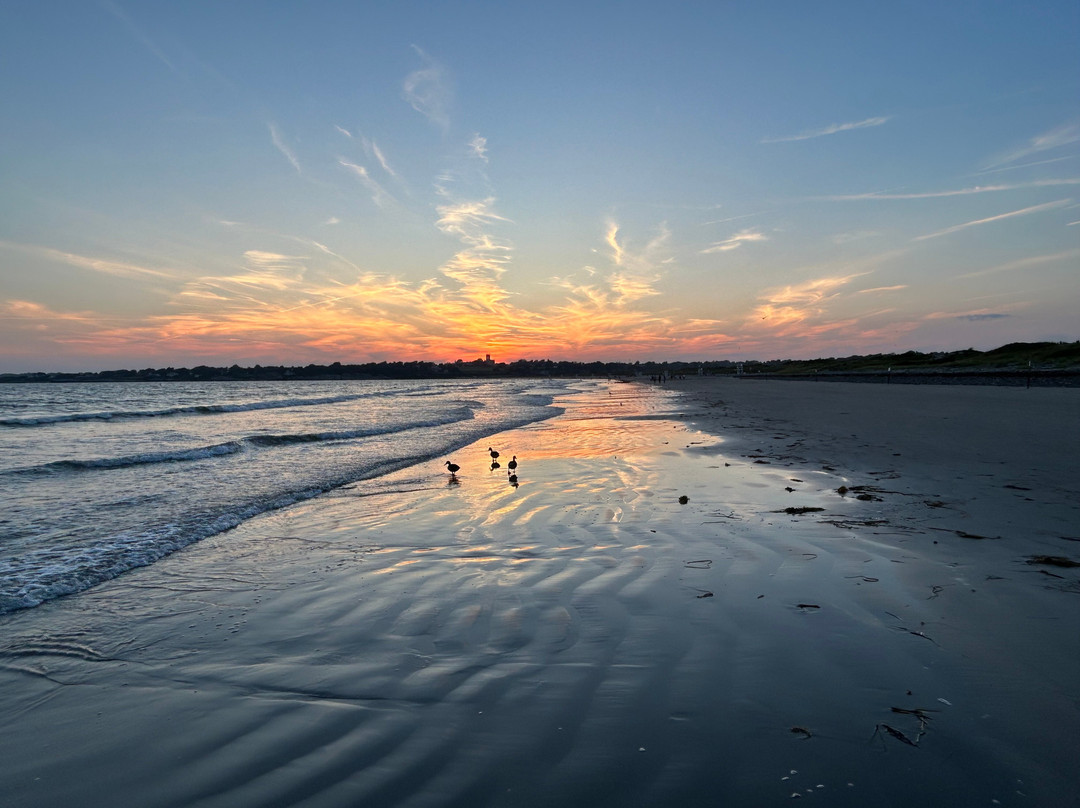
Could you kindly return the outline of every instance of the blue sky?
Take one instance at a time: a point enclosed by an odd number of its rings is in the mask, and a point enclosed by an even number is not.
[[[660,3],[179,2],[8,0],[0,15],[0,371],[457,358],[738,359],[994,347],[1008,342],[1080,339],[1080,7],[1075,3]]]

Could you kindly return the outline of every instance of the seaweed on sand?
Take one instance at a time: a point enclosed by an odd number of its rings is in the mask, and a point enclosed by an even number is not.
[[[907,745],[914,747],[918,747],[919,742],[926,733],[928,723],[932,717],[928,713],[937,711],[920,708],[910,709],[895,707],[890,709],[894,713],[914,716],[918,722],[918,728],[913,738],[891,725],[881,722],[876,725],[871,741],[877,738],[881,738],[884,749],[884,739],[886,734]]]
[[[1026,562],[1031,565],[1044,565],[1061,567],[1066,568],[1080,567],[1080,562],[1073,561],[1072,559],[1062,556],[1040,555],[1033,555],[1028,558]]]

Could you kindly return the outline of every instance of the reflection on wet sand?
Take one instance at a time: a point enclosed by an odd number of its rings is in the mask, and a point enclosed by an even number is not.
[[[185,564],[162,563],[80,596],[6,618],[0,658],[4,788],[18,806],[134,804],[160,806],[326,806],[757,805],[817,794],[832,806],[915,803],[970,805],[1015,801],[1019,790],[1043,805],[1063,796],[1077,722],[1067,700],[1071,596],[1042,586],[1037,571],[982,541],[946,547],[923,514],[941,515],[897,482],[866,501],[849,495],[861,482],[748,448],[732,449],[687,425],[669,395],[636,385],[615,385],[616,400],[647,418],[611,419],[611,397],[582,395],[565,417],[497,436],[499,446],[513,446],[528,484],[489,472],[488,441],[457,452],[461,468],[414,468],[267,516],[185,551]],[[1057,711],[1056,729],[1039,719]],[[1057,566],[1066,585],[1076,574]],[[1023,631],[997,630],[1006,620]]]

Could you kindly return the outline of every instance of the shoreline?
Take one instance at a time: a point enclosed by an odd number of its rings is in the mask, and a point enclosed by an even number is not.
[[[0,787],[17,808],[58,804],[172,806],[450,806],[779,804],[799,795],[839,805],[1075,804],[1072,764],[1080,747],[1080,629],[1077,570],[1026,564],[1026,554],[1080,555],[1065,527],[1077,525],[1071,429],[1045,436],[1046,418],[1073,413],[1076,391],[1007,389],[814,386],[813,398],[801,386],[691,379],[660,388],[638,383],[578,397],[563,416],[483,439],[453,455],[462,466],[456,486],[428,467],[415,467],[262,517],[88,592],[2,617]],[[519,488],[485,465],[491,445],[519,458]],[[1010,431],[994,427],[997,410],[1029,416]],[[994,429],[996,443],[987,450],[982,429]]]
[[[954,506],[978,505],[977,512],[963,512],[962,518],[979,525],[973,532],[1028,534],[1030,525],[1053,546],[1066,551],[1070,546],[1055,541],[1080,541],[1080,507],[1076,460],[1080,455],[1080,393],[1072,389],[863,385],[858,383],[786,386],[780,381],[755,381],[750,387],[739,381],[688,380],[673,383],[697,411],[689,420],[707,431],[725,435],[729,445],[746,445],[776,462],[840,470],[858,484],[876,486],[887,480],[911,479],[919,490],[911,493],[936,502],[943,497]]]
[[[683,378],[700,370],[709,363],[685,362],[648,362],[643,369],[624,363],[611,363],[611,370],[588,373],[577,372],[573,369],[555,373],[535,372],[493,372],[485,366],[482,370],[398,375],[381,375],[377,373],[297,375],[233,375],[221,373],[201,376],[152,374],[144,376],[137,371],[114,376],[107,372],[40,372],[0,374],[0,384],[166,384],[238,382],[419,381],[461,381],[542,380],[546,379],[639,382],[647,375],[654,377],[662,373]],[[973,384],[977,385],[1075,387],[1080,386],[1080,367],[1067,366],[1052,368],[980,367],[964,369],[954,368],[899,368],[895,370],[830,370],[806,372],[767,372],[753,371],[743,374],[732,368],[722,372],[710,372],[706,378],[717,379],[851,382],[913,384]]]
[[[1080,368],[1037,369],[1013,369],[977,368],[968,370],[950,369],[900,369],[896,370],[826,371],[807,373],[756,373],[735,377],[742,381],[758,381],[762,380],[897,384],[960,384],[1022,387],[1080,387]]]

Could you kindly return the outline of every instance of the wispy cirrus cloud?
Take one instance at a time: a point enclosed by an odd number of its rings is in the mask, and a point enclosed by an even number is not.
[[[824,314],[827,302],[837,296],[842,288],[855,279],[869,273],[860,272],[852,274],[829,276],[812,279],[799,284],[776,287],[763,292],[760,299],[764,301],[754,309],[750,319],[751,325],[762,325],[775,329],[785,329]]]
[[[148,361],[200,363],[222,355],[239,362],[279,362],[283,354],[301,361],[377,361],[381,359],[450,359],[489,352],[501,358],[600,358],[667,349],[715,350],[730,341],[723,329],[678,331],[666,315],[638,304],[661,293],[656,286],[669,259],[670,231],[663,223],[645,239],[636,239],[611,221],[599,232],[597,242],[612,249],[607,260],[552,285],[564,293],[543,306],[522,305],[518,292],[510,292],[501,281],[511,267],[514,246],[499,231],[512,222],[498,211],[494,197],[455,199],[442,188],[443,203],[437,207],[436,228],[462,245],[440,268],[439,276],[416,282],[365,271],[330,246],[306,238],[263,233],[267,246],[243,251],[236,270],[189,279],[171,297],[164,313],[117,321],[91,312],[55,315],[30,305],[23,307],[16,333],[41,333],[41,345],[61,346],[68,355],[103,357],[143,356]],[[271,246],[281,239],[308,245],[308,251]]]
[[[362,143],[366,154],[375,159],[384,172],[396,180],[399,179],[397,172],[394,170],[384,153],[375,141],[366,137],[362,137]]]
[[[320,251],[329,256],[336,259],[358,273],[362,274],[362,270],[358,265],[336,252],[326,245],[314,240],[308,239],[301,239],[296,239],[302,243],[307,243],[313,246]]]
[[[105,9],[123,23],[130,33],[152,54],[175,74],[181,75],[180,71],[159,46],[112,0],[103,0],[102,5]]]
[[[672,333],[673,323],[661,313],[644,310],[635,304],[659,293],[655,285],[662,275],[657,269],[666,264],[670,232],[666,224],[659,225],[655,234],[639,247],[621,236],[621,229],[615,221],[607,221],[602,237],[610,267],[588,266],[582,268],[577,279],[573,275],[548,279],[548,285],[565,290],[565,300],[538,312],[543,338],[536,340],[534,350],[543,351],[543,339],[563,356],[602,355],[610,351],[639,351],[646,347],[655,351],[676,343],[679,339]]]
[[[1021,163],[999,167],[986,169],[973,173],[976,175],[999,173],[1051,164],[1067,161],[1074,159],[1072,156],[1063,156],[1061,157],[1051,158],[1029,162]]]
[[[156,356],[165,361],[175,357],[176,343],[168,340],[168,333],[184,332],[186,326],[175,316],[132,315],[120,316],[89,310],[61,310],[32,300],[2,300],[0,304],[0,356],[21,362],[53,361],[57,355],[88,358],[98,362],[122,362],[136,355],[147,358]],[[223,353],[228,350],[227,340],[221,338],[215,346]],[[214,355],[201,352],[200,358]]]
[[[307,269],[304,257],[251,249],[243,253],[243,267],[235,274],[220,276],[204,276],[189,281],[171,302],[172,306],[189,309],[194,305],[197,309],[206,304],[208,312],[217,311],[225,318],[231,312],[250,310],[253,305],[259,308],[273,308],[273,304],[269,302],[274,296],[295,289],[303,280]]]
[[[923,319],[928,320],[933,320],[950,319],[971,321],[973,322],[1002,319],[1015,316],[1008,312],[1003,312],[999,310],[985,309],[974,310],[959,312],[933,312],[925,315]]]
[[[1026,216],[1045,211],[1063,207],[1071,203],[1072,199],[1063,199],[1017,210],[956,225],[931,233],[916,237],[914,241],[922,241],[947,235],[970,228],[1021,216]]]
[[[608,223],[605,235],[605,241],[611,249],[611,259],[616,266],[622,266],[624,255],[624,250],[618,240],[619,226],[613,221]]]
[[[486,163],[488,162],[487,151],[487,139],[476,133],[469,141],[468,146],[470,154]]]
[[[443,276],[417,282],[361,270],[328,246],[312,243],[319,252],[304,255],[269,249],[249,249],[235,272],[187,280],[169,302],[172,312],[116,319],[93,312],[61,312],[30,301],[0,301],[0,335],[10,334],[7,345],[30,345],[21,335],[34,334],[33,351],[13,348],[7,354],[0,339],[0,355],[47,357],[50,350],[107,361],[122,357],[194,364],[225,356],[241,362],[280,362],[283,355],[301,361],[447,360],[489,352],[501,358],[603,357],[675,344],[670,321],[660,315],[635,308],[634,302],[655,293],[648,277],[636,268],[665,243],[663,231],[639,253],[627,251],[627,267],[589,272],[582,283],[566,282],[562,299],[540,308],[523,307],[498,283],[512,248],[493,234],[494,227],[509,220],[495,212],[492,199],[473,202],[448,202],[439,208],[439,223],[444,232],[461,240],[464,246],[441,268]],[[354,269],[350,279],[342,282],[327,263],[327,256]]]
[[[659,268],[670,262],[666,255],[671,233],[666,224],[660,224],[655,235],[640,248],[634,249],[619,238],[620,228],[613,220],[606,224],[603,240],[610,250],[608,256],[613,269],[608,271],[589,266],[583,268],[588,277],[584,282],[576,282],[569,278],[554,278],[549,282],[569,290],[573,299],[590,301],[593,307],[605,310],[612,318],[629,316],[628,307],[636,301],[659,294],[655,286],[661,276]],[[648,320],[643,313],[634,315]]]
[[[53,321],[62,321],[93,326],[99,325],[102,319],[92,312],[62,312],[36,302],[24,300],[5,300],[0,303],[0,315],[5,319],[32,321],[38,330],[42,328],[41,323]]]
[[[656,234],[646,242],[644,246],[631,250],[619,237],[620,227],[614,220],[609,220],[605,227],[604,241],[610,249],[609,258],[614,266],[620,270],[632,273],[646,285],[651,285],[657,278],[657,267],[670,263],[672,259],[664,255],[672,233],[665,223],[661,223],[657,228]],[[627,283],[626,288],[636,284]]]
[[[854,294],[873,294],[903,290],[909,288],[908,285],[892,285],[894,286],[879,287],[859,290]]]
[[[290,163],[298,173],[302,175],[302,171],[301,166],[296,156],[293,152],[283,140],[276,124],[268,122],[268,126],[272,142],[275,147]]]
[[[1080,142],[1080,122],[1071,122],[1059,126],[1044,133],[1031,138],[1025,145],[999,156],[988,163],[985,168],[990,169],[1004,166],[1037,154],[1071,144]]]
[[[853,130],[881,126],[888,122],[892,116],[878,116],[855,122],[840,123],[834,124],[818,129],[805,131],[796,135],[765,137],[761,139],[761,143],[773,143],[801,141],[835,134]]]
[[[1014,271],[1028,269],[1035,267],[1080,259],[1080,249],[1074,249],[1048,255],[1033,256],[992,267],[956,276],[955,280],[961,280]]]
[[[865,193],[816,197],[814,199],[824,201],[861,201],[884,200],[914,200],[943,198],[974,195],[1007,191],[1048,187],[1080,185],[1080,178],[1062,178],[1032,181],[1023,183],[999,184],[937,191],[904,193],[888,192],[869,192]]]
[[[457,239],[464,246],[439,268],[443,276],[459,284],[456,293],[459,299],[465,302],[476,311],[486,315],[492,315],[502,310],[509,295],[498,282],[508,267],[513,248],[512,244],[494,234],[492,226],[509,222],[506,218],[495,212],[495,198],[463,200],[451,200],[445,188],[441,193],[447,198],[447,202],[436,207],[437,216],[436,227],[442,232]]]
[[[614,222],[608,221],[602,239],[610,249],[608,256],[614,269],[608,271],[595,267],[583,267],[586,277],[579,282],[572,277],[554,278],[548,282],[565,290],[567,300],[539,313],[543,323],[543,331],[550,343],[561,347],[564,355],[578,355],[610,350],[620,351],[637,350],[647,346],[653,350],[678,343],[680,339],[672,331],[674,323],[661,313],[645,311],[634,304],[659,293],[655,286],[661,275],[657,268],[667,263],[665,257],[671,233],[665,223],[659,226],[656,233],[638,250],[619,238],[620,227]]]
[[[487,242],[491,238],[484,233],[487,226],[495,222],[508,222],[509,220],[494,211],[494,196],[481,200],[472,200],[449,203],[437,206],[436,210],[439,215],[436,225],[442,232],[457,236],[467,243],[475,244]]]
[[[417,111],[444,130],[449,126],[449,109],[452,98],[452,91],[445,69],[420,48],[414,45],[413,49],[421,58],[423,66],[412,72],[407,76],[403,84],[404,99]]]
[[[366,167],[362,166],[339,157],[338,161],[339,165],[353,173],[370,192],[372,200],[378,207],[382,208],[395,201],[393,196],[389,193],[371,176]]]
[[[743,341],[744,336],[729,333],[732,323],[723,320],[700,318],[691,318],[678,322],[671,322],[667,327],[672,343],[678,346],[680,350],[690,354],[707,355],[741,345]]]
[[[151,279],[176,279],[177,273],[140,266],[133,264],[71,253],[48,247],[0,240],[0,248],[15,250],[42,258],[89,270],[119,277]]]
[[[700,251],[700,254],[712,254],[734,250],[746,243],[754,243],[767,241],[768,237],[758,230],[750,229],[745,229],[722,241],[716,243]]]

